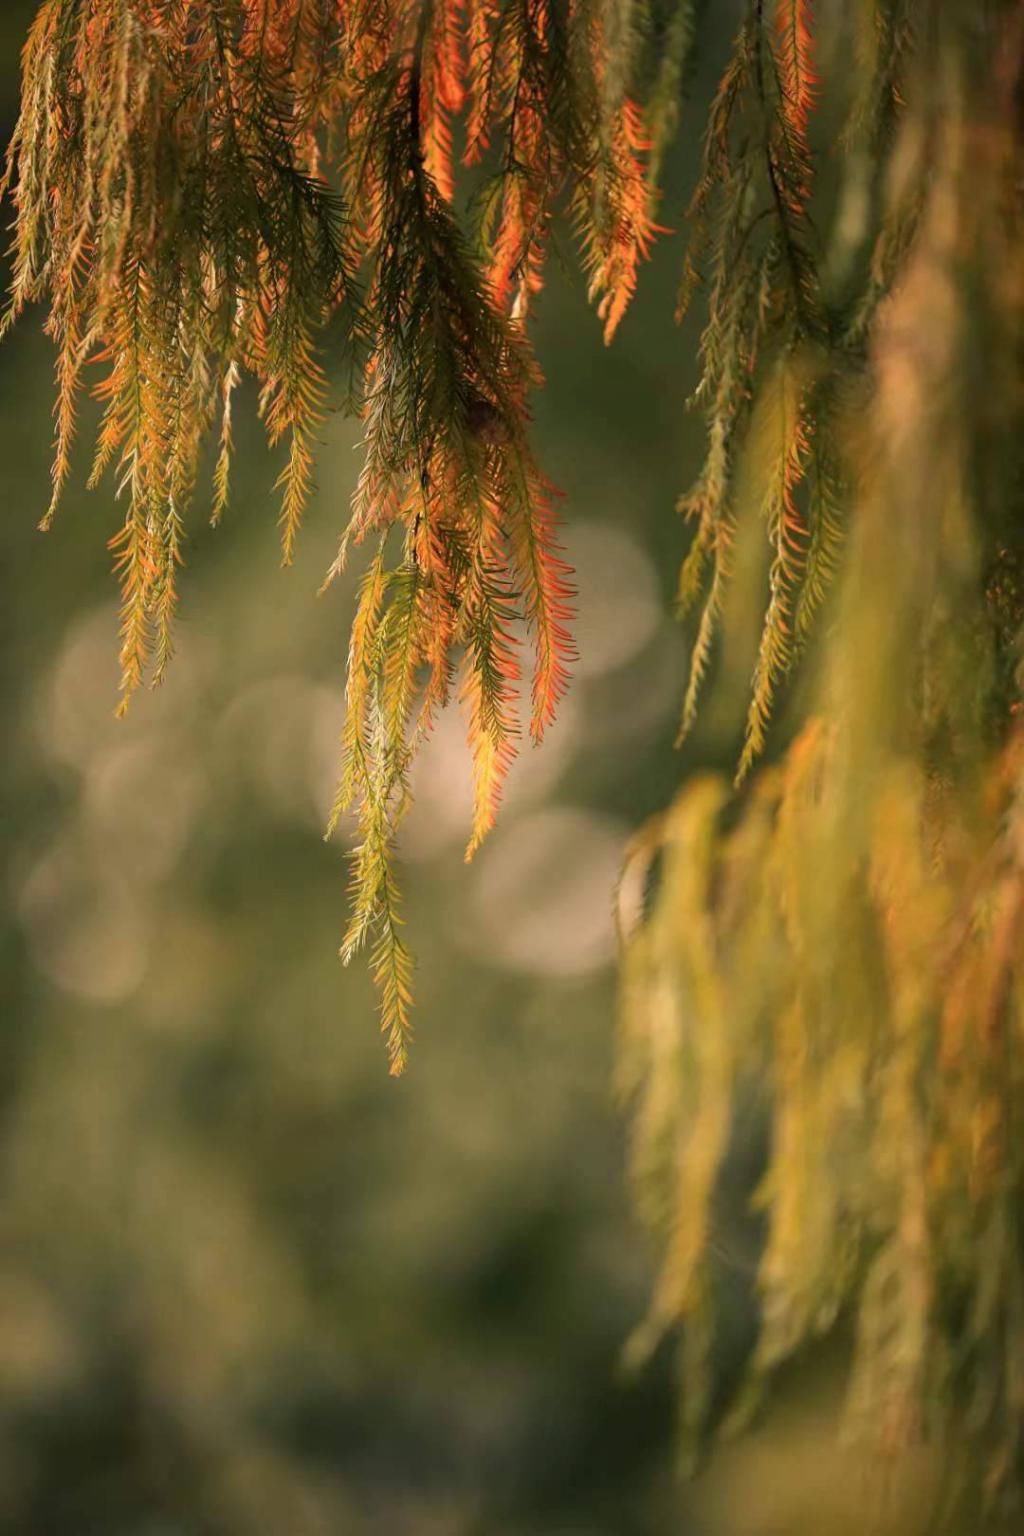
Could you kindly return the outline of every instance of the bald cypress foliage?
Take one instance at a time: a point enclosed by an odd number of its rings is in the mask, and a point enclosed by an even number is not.
[[[1024,1293],[1021,1156],[1024,876],[1019,651],[1024,598],[1024,10],[1013,0],[739,0],[732,44],[711,102],[683,111],[683,92],[708,31],[708,7],[681,0],[44,0],[24,51],[22,111],[7,159],[13,274],[4,324],[41,301],[57,354],[52,517],[67,475],[85,369],[103,405],[92,479],[110,471],[125,520],[112,545],[122,597],[123,700],[171,659],[177,587],[203,452],[213,453],[214,521],[230,503],[233,397],[243,376],[255,377],[267,437],[287,450],[278,489],[283,559],[292,558],[327,411],[345,403],[363,421],[364,465],[328,582],[359,548],[365,562],[351,634],[342,766],[334,818],[356,817],[346,957],[368,948],[393,1071],[406,1064],[413,986],[393,850],[417,745],[449,702],[464,708],[477,791],[468,855],[490,829],[522,730],[540,740],[570,679],[572,580],[558,545],[557,496],[530,446],[530,398],[541,379],[529,328],[557,219],[571,228],[605,340],[612,343],[660,227],[659,184],[673,133],[703,135],[702,167],[684,216],[678,313],[701,305],[700,380],[692,405],[706,418],[706,457],[683,497],[679,603],[693,634],[680,737],[700,727],[702,699],[750,665],[733,781],[699,775],[637,843],[635,860],[661,870],[651,902],[624,942],[621,1077],[633,1114],[637,1190],[661,1251],[661,1273],[638,1351],[682,1323],[687,1427],[698,1444],[709,1422],[715,1193],[752,1088],[770,1127],[768,1164],[756,1198],[765,1220],[753,1384],[843,1317],[856,1320],[850,1418],[896,1448],[938,1422],[962,1444],[982,1444],[985,1489],[1000,1495],[1015,1483],[1024,1431]]]

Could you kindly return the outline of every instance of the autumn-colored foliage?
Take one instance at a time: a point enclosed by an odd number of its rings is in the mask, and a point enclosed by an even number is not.
[[[1020,1112],[1024,977],[1021,967],[1020,706],[1024,308],[1024,12],[1018,0],[745,1],[705,119],[702,167],[687,207],[679,314],[704,303],[695,401],[707,420],[706,459],[679,507],[688,530],[678,606],[697,615],[679,736],[694,733],[706,689],[744,676],[733,785],[698,775],[638,847],[654,889],[625,948],[624,1083],[635,1107],[637,1181],[663,1260],[643,1347],[682,1324],[689,1426],[698,1443],[709,1422],[714,1208],[734,1138],[750,1103],[771,1129],[757,1201],[765,1217],[755,1382],[845,1314],[857,1317],[852,1412],[888,1446],[904,1443],[936,1401],[952,1438],[985,1446],[983,1482],[995,1494],[1015,1484],[1024,1434]],[[522,726],[539,741],[569,681],[572,580],[559,548],[555,494],[529,444],[530,397],[541,380],[528,327],[559,223],[574,235],[606,341],[613,341],[660,226],[659,189],[704,11],[686,0],[44,0],[24,54],[23,104],[5,175],[15,212],[10,320],[43,299],[58,356],[54,506],[68,473],[78,394],[89,363],[103,407],[92,480],[111,466],[126,515],[113,549],[123,595],[121,659],[125,697],[170,657],[176,583],[204,442],[213,439],[214,519],[228,506],[234,391],[252,374],[269,438],[287,451],[280,482],[283,558],[289,559],[315,471],[315,444],[344,374],[364,432],[364,465],[330,580],[357,544],[372,543],[352,625],[338,815],[357,818],[346,958],[368,946],[394,1072],[406,1063],[412,984],[393,855],[416,746],[453,694],[465,711],[477,787],[469,854],[491,827]]]
[[[234,392],[245,373],[256,376],[269,441],[287,445],[280,485],[283,559],[289,561],[314,475],[315,444],[332,400],[327,373],[347,369],[365,429],[365,464],[333,575],[353,545],[369,538],[394,550],[372,563],[352,635],[344,769],[337,804],[358,816],[353,915],[342,953],[372,941],[392,1065],[405,1063],[409,986],[392,852],[413,744],[455,688],[465,704],[478,793],[470,851],[489,829],[517,739],[518,622],[525,619],[536,649],[528,725],[539,741],[565,687],[572,655],[569,572],[559,553],[553,493],[528,445],[529,393],[539,378],[526,331],[528,300],[541,284],[548,226],[558,207],[570,208],[609,340],[622,316],[653,233],[640,110],[607,86],[598,21],[544,0],[310,4],[301,0],[45,0],[24,50],[22,111],[6,170],[17,213],[8,324],[31,301],[47,297],[58,356],[53,512],[68,473],[78,397],[87,365],[101,368],[92,391],[105,403],[92,480],[112,464],[126,519],[113,544],[123,603],[121,661],[125,700],[151,670],[158,682],[170,658],[177,579],[204,440],[216,435],[213,519],[228,505]],[[472,229],[453,209],[458,159],[477,168]]]

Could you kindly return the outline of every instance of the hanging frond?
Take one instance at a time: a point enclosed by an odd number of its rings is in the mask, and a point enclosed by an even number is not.
[[[816,103],[819,82],[814,69],[814,29],[813,0],[776,0],[775,11],[776,52],[779,85],[788,137],[806,158],[809,154],[808,136],[811,114]]]
[[[653,195],[644,158],[651,148],[639,107],[627,97],[617,109],[606,152],[596,172],[593,216],[582,220],[585,267],[589,276],[588,298],[596,304],[606,345],[610,344],[635,291],[638,265],[649,256],[656,230],[652,214]]]
[[[664,156],[675,135],[680,117],[684,92],[689,84],[698,44],[699,14],[703,0],[680,0],[670,7],[663,28],[651,28],[646,50],[654,52],[655,62],[649,90],[644,93],[646,104],[645,117],[648,141],[648,174],[653,186],[658,184]]]
[[[519,665],[511,629],[515,601],[501,569],[489,569],[485,552],[471,575],[466,596],[467,637],[462,692],[468,715],[474,767],[474,815],[472,833],[466,853],[468,862],[496,821],[503,781],[514,757],[518,727],[514,712],[516,684],[519,678]]]
[[[759,403],[760,421],[752,424],[752,433],[767,439],[768,461],[756,478],[763,489],[762,514],[772,552],[769,574],[769,596],[753,679],[744,746],[737,772],[741,780],[764,748],[776,685],[788,672],[794,660],[795,608],[807,569],[809,532],[798,497],[808,466],[810,442],[804,385],[791,359],[780,362],[774,381],[763,390]]]

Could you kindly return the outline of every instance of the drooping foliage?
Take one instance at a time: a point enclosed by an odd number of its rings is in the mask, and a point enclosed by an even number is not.
[[[1019,1491],[1024,1441],[1024,1140],[1024,1025],[1021,674],[1024,609],[1024,13],[1019,6],[876,6],[866,39],[814,32],[809,7],[785,5],[768,33],[756,7],[747,16],[712,113],[706,169],[694,206],[712,280],[702,391],[710,417],[708,462],[685,510],[698,519],[683,594],[706,590],[685,725],[713,626],[724,629],[724,648],[754,657],[740,778],[764,745],[772,696],[807,642],[809,618],[825,599],[828,615],[773,760],[737,792],[715,775],[697,775],[636,843],[634,873],[660,872],[650,910],[625,943],[621,1083],[633,1107],[633,1160],[639,1198],[659,1239],[662,1265],[649,1317],[634,1343],[641,1356],[670,1326],[684,1324],[684,1416],[691,1453],[721,1409],[713,1362],[724,1227],[743,1138],[754,1124],[766,1144],[760,1175],[748,1188],[763,1234],[753,1285],[761,1322],[738,1415],[745,1415],[775,1367],[845,1320],[855,1338],[847,1421],[885,1452],[942,1430],[946,1454],[993,1498]],[[833,120],[830,92],[848,114],[830,210],[810,194],[809,110]],[[815,54],[827,44],[859,70],[834,86]],[[763,120],[766,61],[776,105]],[[749,637],[750,608],[764,614],[759,637]],[[759,524],[771,545],[765,573]]]
[[[608,339],[620,320],[654,231],[642,116],[606,63],[604,17],[560,0],[158,0],[44,0],[24,51],[22,112],[8,156],[6,181],[16,209],[8,325],[30,301],[46,300],[58,360],[52,515],[68,473],[79,393],[88,364],[101,368],[92,390],[105,403],[91,480],[112,465],[125,522],[112,542],[121,585],[123,702],[151,670],[158,682],[170,657],[178,568],[205,439],[215,439],[213,520],[228,506],[234,392],[244,374],[255,376],[269,442],[287,445],[280,481],[282,552],[288,562],[314,476],[314,445],[333,400],[327,375],[349,372],[351,405],[365,420],[365,464],[333,574],[351,546],[369,538],[392,551],[371,563],[352,632],[343,777],[336,810],[354,809],[359,829],[346,957],[370,941],[393,1068],[405,1063],[410,988],[392,854],[414,743],[455,688],[465,705],[478,789],[470,852],[490,827],[517,739],[518,621],[526,620],[535,646],[529,731],[539,741],[568,679],[571,586],[554,527],[555,493],[533,460],[527,437],[530,391],[539,378],[525,330],[530,298],[541,282],[549,225],[557,208],[570,214]],[[474,177],[474,218],[458,218],[453,204],[457,159]]]
[[[959,1443],[984,1442],[990,1490],[1013,1484],[1024,1443],[1024,1189],[1015,1121],[1022,1099],[1020,635],[1023,610],[1024,12],[1018,0],[736,0],[734,41],[703,124],[703,165],[687,207],[679,312],[704,304],[696,405],[707,419],[707,456],[680,506],[689,532],[678,596],[695,629],[680,735],[694,731],[708,686],[728,702],[743,676],[734,785],[701,775],[637,845],[657,889],[624,949],[623,1085],[634,1106],[637,1188],[662,1250],[661,1278],[638,1349],[683,1324],[687,1426],[698,1441],[710,1420],[715,1211],[744,1120],[768,1126],[754,1383],[844,1315],[857,1322],[850,1413],[890,1446],[905,1443],[939,1402]],[[528,729],[539,740],[568,681],[572,591],[554,523],[555,496],[529,446],[529,396],[540,380],[528,330],[556,219],[571,226],[606,340],[612,341],[657,233],[660,180],[707,8],[679,0],[44,0],[24,54],[23,108],[6,169],[15,214],[10,319],[43,299],[58,354],[54,505],[66,477],[85,365],[96,362],[103,409],[93,479],[112,466],[125,521],[113,544],[123,595],[124,696],[168,663],[178,563],[205,442],[212,440],[215,519],[227,506],[234,390],[254,375],[269,439],[286,447],[280,486],[284,559],[291,555],[327,410],[346,399],[363,420],[365,462],[329,581],[357,544],[372,543],[351,631],[342,773],[334,812],[358,823],[345,958],[368,945],[394,1071],[406,1061],[411,985],[393,851],[417,744],[454,693],[465,711],[477,785],[470,854],[491,826],[518,737],[523,622],[533,642]]]

